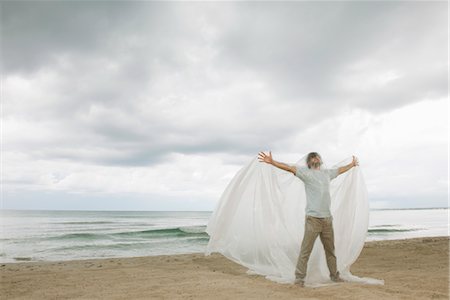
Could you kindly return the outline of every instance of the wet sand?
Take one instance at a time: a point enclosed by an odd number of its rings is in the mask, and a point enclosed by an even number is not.
[[[258,275],[248,275],[245,268],[216,253],[205,257],[203,253],[125,258],[79,260],[54,262],[25,262],[0,264],[0,299],[187,299],[332,299],[449,299],[449,237],[435,237],[385,241],[367,242],[358,259],[352,266],[351,271],[354,275],[385,280],[385,285],[368,285],[351,282],[340,283],[330,286],[311,288],[301,288],[295,285],[275,283]]]

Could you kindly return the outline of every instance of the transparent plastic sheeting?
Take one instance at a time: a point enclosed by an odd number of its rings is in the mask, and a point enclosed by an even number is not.
[[[207,256],[214,252],[220,253],[229,259],[247,268],[247,274],[257,274],[279,283],[294,283],[296,266],[304,233],[306,197],[303,182],[292,173],[280,169],[259,160],[256,156],[237,172],[223,193],[209,220],[206,231],[211,236],[205,252]],[[356,276],[350,273],[350,266],[355,262],[363,248],[368,228],[369,214],[368,196],[360,165],[356,166],[332,180],[330,184],[331,199],[337,267],[343,280],[372,284],[384,284],[383,280]],[[330,279],[323,246],[318,236],[315,242],[308,264],[305,286],[313,287],[334,284]],[[336,168],[349,164],[352,160],[352,156],[331,167]],[[289,165],[306,166],[305,155],[297,163],[288,163]],[[325,164],[320,169],[326,169]]]

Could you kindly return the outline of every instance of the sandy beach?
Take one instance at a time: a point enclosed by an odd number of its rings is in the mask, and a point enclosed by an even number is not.
[[[303,288],[293,285],[276,283],[257,275],[248,275],[245,268],[216,253],[205,257],[202,253],[125,258],[79,260],[55,262],[29,262],[1,264],[1,283],[0,287],[2,299],[187,299],[332,299],[449,299],[449,237],[435,237],[385,241],[367,242],[360,256],[351,268],[352,274],[386,280],[384,286],[344,282],[331,286],[312,288]]]

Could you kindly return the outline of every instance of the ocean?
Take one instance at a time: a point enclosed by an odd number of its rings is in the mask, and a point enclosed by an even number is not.
[[[205,231],[207,223],[212,211],[167,211],[64,211],[24,210],[0,210],[1,231],[0,236],[0,262],[52,261],[80,259],[146,256],[203,252],[210,237]],[[367,241],[439,236],[449,236],[449,208],[434,208],[432,209],[385,209],[371,210]]]

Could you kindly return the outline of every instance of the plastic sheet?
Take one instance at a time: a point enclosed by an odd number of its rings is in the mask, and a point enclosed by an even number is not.
[[[248,268],[247,273],[261,275],[270,280],[280,283],[294,283],[296,265],[304,233],[306,197],[304,183],[293,174],[260,161],[256,156],[239,170],[224,191],[208,222],[206,232],[211,236],[204,255],[209,255],[213,252],[218,252],[233,261]],[[332,180],[330,184],[331,204],[335,241],[335,252],[337,259],[337,267],[343,280],[372,284],[384,284],[383,280],[356,276],[350,273],[350,266],[355,262],[363,248],[368,229],[369,211],[367,191],[360,165],[356,166]],[[330,279],[323,246],[317,237],[309,260],[305,285],[310,287],[334,284]],[[352,156],[331,167],[336,168],[349,164],[352,160]],[[305,166],[306,154],[298,161],[289,165]],[[321,169],[327,168],[324,164]]]

